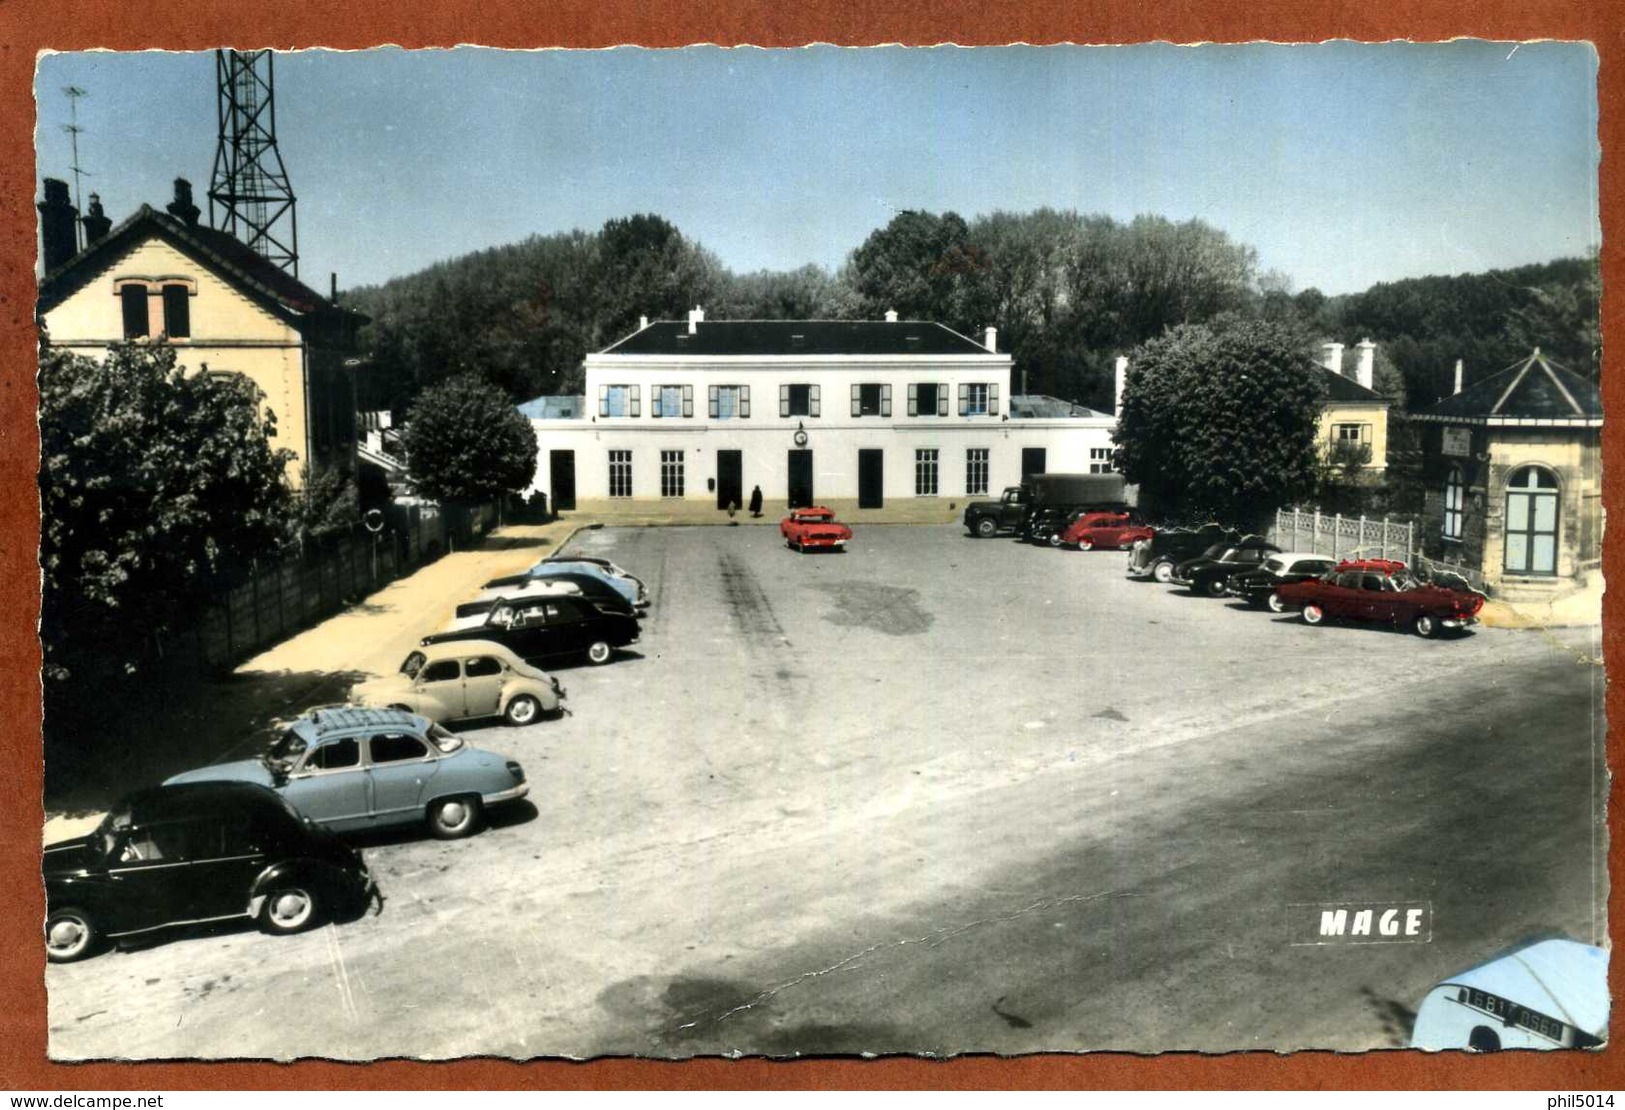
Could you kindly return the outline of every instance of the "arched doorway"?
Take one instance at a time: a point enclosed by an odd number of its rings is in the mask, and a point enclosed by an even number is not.
[[[1557,571],[1557,545],[1559,522],[1559,492],[1556,477],[1542,466],[1526,466],[1515,471],[1508,483],[1504,532],[1505,540],[1504,568],[1506,573],[1524,575],[1555,575]]]

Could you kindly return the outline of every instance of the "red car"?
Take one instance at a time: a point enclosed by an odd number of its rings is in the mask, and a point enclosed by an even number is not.
[[[788,546],[803,552],[812,549],[824,549],[843,550],[846,544],[852,537],[852,531],[847,525],[837,522],[833,511],[825,507],[812,506],[792,510],[788,516],[781,521],[781,532]]]
[[[1060,544],[1074,546],[1083,551],[1099,548],[1124,549],[1143,539],[1151,539],[1154,529],[1134,522],[1129,513],[1099,511],[1085,513],[1069,524],[1060,535]]]
[[[1485,599],[1481,594],[1424,583],[1402,563],[1388,559],[1345,560],[1323,578],[1285,584],[1276,591],[1286,609],[1297,608],[1305,624],[1317,625],[1329,618],[1383,622],[1411,629],[1422,637],[1433,637],[1443,630],[1462,629],[1476,622],[1476,616]]]

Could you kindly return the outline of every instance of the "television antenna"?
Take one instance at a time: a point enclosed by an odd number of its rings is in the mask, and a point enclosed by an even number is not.
[[[88,95],[88,91],[81,87],[72,85],[62,87],[62,91],[70,100],[70,124],[61,125],[63,131],[69,134],[72,150],[72,162],[70,167],[74,178],[74,204],[77,211],[83,212],[81,192],[81,177],[88,174],[80,164],[77,144],[78,136],[85,130],[77,124],[77,104],[80,99]],[[85,245],[81,238],[82,229],[75,221],[75,248],[80,249]]]

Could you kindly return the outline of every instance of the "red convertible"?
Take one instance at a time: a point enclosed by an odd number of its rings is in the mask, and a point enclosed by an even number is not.
[[[1075,546],[1083,551],[1099,548],[1124,549],[1143,539],[1150,539],[1155,532],[1152,528],[1136,523],[1129,513],[1099,511],[1084,513],[1069,524],[1060,535],[1059,544]]]
[[[852,531],[847,525],[837,522],[833,511],[824,507],[812,506],[792,510],[790,514],[781,521],[781,532],[788,546],[802,552],[817,548],[843,550],[845,545],[852,537]]]
[[[1329,618],[1384,622],[1400,627],[1408,627],[1422,637],[1432,637],[1445,629],[1462,629],[1474,623],[1484,600],[1481,594],[1424,583],[1402,563],[1390,560],[1370,559],[1343,561],[1325,577],[1282,585],[1277,592],[1285,608],[1298,608],[1305,624],[1317,625]]]

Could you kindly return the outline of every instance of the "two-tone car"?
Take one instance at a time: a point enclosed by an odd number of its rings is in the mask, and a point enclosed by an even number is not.
[[[1170,584],[1184,587],[1194,593],[1212,597],[1224,596],[1231,576],[1256,569],[1269,557],[1280,552],[1279,547],[1257,536],[1248,536],[1234,543],[1223,545],[1216,553],[1211,549],[1201,555],[1177,564],[1169,578]]]
[[[830,550],[843,551],[853,535],[850,527],[837,521],[833,510],[819,506],[809,506],[792,510],[781,522],[780,529],[787,546],[801,552],[812,550]]]
[[[1274,613],[1285,612],[1285,604],[1277,593],[1281,587],[1290,583],[1320,578],[1334,569],[1338,562],[1336,558],[1312,552],[1283,552],[1269,556],[1258,569],[1231,575],[1227,587],[1228,595],[1242,599],[1255,608],[1265,608]]]
[[[522,766],[511,758],[476,747],[421,715],[390,709],[345,706],[314,710],[285,725],[266,751],[254,758],[201,767],[170,778],[165,785],[201,782],[249,782],[275,790],[301,813],[333,832],[350,833],[423,823],[436,838],[453,839],[474,833],[488,808],[522,799],[530,790]]]
[[[220,781],[163,786],[135,792],[116,803],[91,834],[49,844],[42,855],[47,907],[45,931],[47,957],[54,962],[67,962],[95,954],[107,941],[126,942],[178,927],[249,918],[273,934],[295,933],[353,909],[363,909],[376,889],[360,854],[311,822],[265,785]]]
[[[1325,577],[1284,585],[1277,592],[1285,608],[1298,611],[1304,624],[1318,625],[1330,619],[1383,623],[1411,630],[1425,638],[1471,627],[1485,600],[1482,594],[1426,583],[1401,562],[1378,559],[1344,561]]]
[[[561,596],[498,601],[490,610],[481,625],[430,634],[422,639],[420,646],[467,640],[491,641],[502,645],[529,663],[584,656],[589,664],[600,665],[611,661],[617,649],[637,642],[640,632],[638,621],[629,612],[609,611],[583,597]]]
[[[567,581],[579,582],[582,575],[598,579],[609,586],[637,610],[649,606],[649,595],[642,582],[624,573],[615,573],[597,561],[554,558],[540,561],[529,568],[527,573],[534,579],[547,579],[562,578]]]
[[[616,588],[601,575],[559,570],[554,570],[544,578],[538,579],[527,572],[495,578],[486,582],[482,588],[482,594],[495,591],[502,597],[510,587],[519,587],[518,593],[523,594],[525,587],[534,582],[568,583],[575,586],[592,606],[604,612],[636,617],[638,613],[635,602],[629,598],[625,588]]]
[[[395,675],[355,685],[350,692],[350,701],[361,706],[395,709],[417,714],[440,724],[471,719],[499,717],[514,726],[524,726],[560,712],[566,692],[557,679],[527,663],[504,645],[492,641],[470,640],[435,644],[410,652]]]

